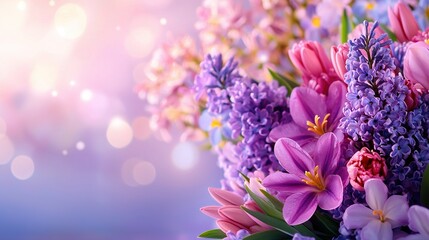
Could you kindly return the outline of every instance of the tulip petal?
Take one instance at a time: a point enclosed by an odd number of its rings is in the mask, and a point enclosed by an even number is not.
[[[281,172],[276,172],[269,175],[263,180],[263,184],[266,188],[284,193],[289,194],[306,191],[310,191],[314,188],[310,186],[303,182],[302,179],[295,175]]]
[[[317,206],[317,196],[315,192],[306,192],[304,193],[300,193],[294,194],[288,197],[285,201],[283,209],[283,216],[286,222],[290,225],[297,225],[303,223],[308,220],[309,220],[316,210]]]
[[[230,231],[234,233],[235,235],[239,230],[244,229],[245,229],[244,226],[241,226],[236,223],[226,220],[217,220],[216,222],[218,226],[222,231],[226,233]]]
[[[361,204],[353,204],[346,209],[343,216],[344,225],[349,229],[358,229],[362,228],[366,225],[367,225],[369,221],[375,220],[379,219],[377,217],[372,214],[372,210],[368,208]]]
[[[388,221],[383,223],[381,221],[377,220],[372,220],[363,228],[360,234],[362,240],[371,240],[375,239],[382,240],[389,240],[393,239],[393,233],[391,225]]]
[[[341,149],[336,137],[334,133],[328,132],[330,133],[323,134],[319,139],[316,145],[316,149],[314,158],[315,164],[319,166],[322,176],[326,176],[335,170],[336,170],[340,157]]]
[[[382,210],[386,200],[388,191],[386,185],[379,179],[370,179],[365,182],[364,186],[366,198],[366,201],[369,207],[374,210]]]
[[[330,175],[325,179],[326,189],[323,191],[319,193],[318,197],[319,207],[325,210],[331,210],[336,208],[342,203],[343,195],[343,186],[341,177],[337,175]]]
[[[408,212],[408,216],[409,224],[410,229],[416,232],[418,232],[427,236],[429,236],[429,209],[420,206],[414,205],[415,206],[411,206]]]
[[[235,193],[227,191],[222,189],[214,188],[209,188],[209,192],[212,197],[219,203],[223,205],[232,205],[239,206],[243,204],[244,204],[242,197]]]
[[[220,207],[218,206],[208,206],[200,208],[200,211],[204,214],[208,216],[216,219],[220,219],[223,218],[219,215],[218,211]]]
[[[392,31],[394,32],[399,42],[405,42],[406,40],[406,38],[402,29],[401,23],[396,15],[395,10],[389,7],[388,10],[388,16],[390,23]]]
[[[274,150],[275,155],[285,170],[292,174],[296,175],[301,178],[305,178],[305,171],[313,170],[315,166],[313,161],[307,152],[306,152],[300,147],[298,143],[288,138],[282,138],[277,141],[275,145]]]
[[[320,60],[314,51],[313,51],[305,47],[301,49],[301,54],[303,62],[304,67],[307,71],[307,75],[312,76],[318,77],[320,74],[324,72],[323,67],[321,64]]]
[[[245,211],[243,211],[240,207],[236,206],[224,206],[219,208],[219,215],[224,219],[228,219],[232,221],[232,222],[236,222],[246,227],[251,227],[249,226],[255,225],[255,222],[247,215]]]
[[[326,115],[327,111],[326,109],[325,98],[319,94],[314,90],[310,88],[304,87],[297,87],[292,91],[290,99],[290,112],[294,122],[299,126],[305,129],[309,128],[307,127],[307,121],[313,122],[316,115],[320,116],[322,118]]]
[[[409,209],[408,204],[408,200],[407,202],[406,196],[392,195],[394,196],[389,197],[386,201],[383,208],[383,212],[387,220],[391,223],[393,229],[394,228],[406,225],[408,224],[408,218],[407,214]]]

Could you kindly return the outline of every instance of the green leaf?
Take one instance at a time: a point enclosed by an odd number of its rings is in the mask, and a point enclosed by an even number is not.
[[[261,221],[278,230],[288,235],[293,237],[294,234],[299,232],[294,228],[295,227],[290,226],[283,221],[285,220],[281,220],[267,215],[259,212],[253,211],[247,208],[242,206],[241,208],[249,214],[254,217]]]
[[[278,211],[282,212],[284,204],[281,202],[276,198],[270,194],[266,191],[261,189],[262,194],[269,200]]]
[[[338,235],[339,226],[339,222],[335,220],[331,217],[326,214],[316,211],[314,215],[314,216],[317,220],[317,222],[322,226],[320,227],[324,227],[319,230],[326,230],[325,233],[332,237]]]
[[[290,96],[292,90],[296,87],[300,85],[295,81],[284,76],[270,69],[268,69],[269,72],[273,79],[277,81],[279,84],[280,85],[286,87],[287,91],[287,96]]]
[[[201,238],[205,238],[218,239],[222,239],[226,237],[227,237],[225,233],[222,230],[218,229],[211,229],[213,230],[209,230],[202,233],[197,237]]]
[[[249,177],[247,177],[244,173],[243,174],[240,170],[239,173],[244,180],[249,183],[250,181]]]
[[[251,191],[248,187],[249,186],[245,186],[245,190],[247,191],[250,196],[263,211],[268,215],[272,217],[274,217],[278,219],[283,220],[283,216],[281,211],[277,210],[274,205],[270,202],[260,197]]]
[[[347,42],[349,31],[350,33],[349,23],[349,19],[347,13],[347,12],[344,8],[343,14],[341,20],[341,26],[340,30],[341,42],[343,43]]]
[[[284,233],[277,230],[267,230],[269,231],[260,232],[250,235],[244,238],[243,240],[268,240],[266,239],[273,240],[280,240],[289,239],[293,238],[289,236]]]
[[[428,164],[423,174],[423,177],[421,185],[420,197],[422,205],[426,207],[427,209],[429,206],[429,166]]]

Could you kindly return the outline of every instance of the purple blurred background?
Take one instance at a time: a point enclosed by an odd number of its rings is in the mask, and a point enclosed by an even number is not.
[[[176,1],[172,0],[77,0],[73,1],[51,0],[8,0],[0,2],[0,211],[0,239],[195,239],[199,233],[214,226],[213,221],[199,212],[200,207],[214,203],[207,191],[207,186],[218,186],[221,175],[213,155],[201,151],[198,143],[180,142],[176,136],[169,144],[158,140],[149,130],[147,114],[144,110],[144,105],[134,90],[136,83],[143,80],[141,70],[147,63],[153,50],[162,43],[186,34],[197,35],[194,29],[195,11],[201,0]]]

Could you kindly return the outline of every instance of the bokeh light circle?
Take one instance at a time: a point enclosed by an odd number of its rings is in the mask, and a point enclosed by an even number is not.
[[[199,156],[199,152],[197,148],[194,144],[187,142],[181,142],[174,147],[171,154],[171,158],[173,162],[174,166],[181,170],[188,170],[193,168],[196,164],[198,160]]]
[[[56,30],[60,36],[66,39],[75,39],[81,36],[85,30],[87,22],[87,17],[84,10],[79,5],[71,3],[67,3],[60,7],[56,12],[54,21]]]
[[[86,147],[84,142],[82,141],[78,141],[76,144],[76,149],[80,151],[84,150],[85,148]]]
[[[140,185],[148,185],[152,183],[155,179],[156,175],[156,170],[152,163],[145,161],[140,161],[134,166],[132,174],[135,182]]]
[[[9,162],[13,156],[15,152],[14,144],[12,142],[6,135],[0,135],[0,164],[5,164]]]
[[[14,177],[20,180],[26,180],[32,177],[34,172],[35,167],[34,164],[33,160],[29,157],[24,155],[20,155],[13,159],[13,160],[11,164],[11,171]]]
[[[110,122],[106,132],[106,137],[110,145],[116,148],[123,148],[130,144],[132,140],[133,136],[133,131],[131,127],[126,121],[119,117],[114,117]]]

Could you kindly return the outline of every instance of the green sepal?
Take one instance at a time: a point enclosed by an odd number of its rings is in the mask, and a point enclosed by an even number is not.
[[[225,233],[222,230],[218,229],[214,229],[203,232],[197,237],[199,238],[203,238],[218,239],[222,239],[227,237]]]
[[[240,176],[248,183],[250,182],[250,178],[245,175],[245,174],[240,171],[239,172]]]
[[[341,43],[346,43],[348,38],[348,35],[350,31],[349,20],[347,13],[348,12],[344,9],[341,20],[340,37],[341,35]]]
[[[299,232],[294,228],[295,227],[290,226],[283,221],[285,220],[281,220],[259,212],[253,211],[243,206],[241,208],[246,212],[257,219],[274,228],[288,235],[293,237],[294,234]]]
[[[268,240],[266,239],[273,240],[277,240],[292,239],[292,237],[284,233],[277,230],[267,230],[269,231],[260,232],[252,234],[242,239],[245,240]]]
[[[264,199],[260,197],[251,191],[248,187],[249,186],[245,186],[245,189],[250,196],[256,203],[266,214],[270,216],[278,219],[283,220],[283,216],[281,211],[277,210],[273,204],[271,202]]]
[[[427,208],[429,208],[429,166],[428,164],[423,174],[422,182],[421,185],[420,196],[421,204]]]
[[[270,69],[268,69],[269,73],[270,73],[271,77],[279,83],[279,85],[284,86],[287,90],[287,96],[290,96],[291,93],[294,88],[299,86],[299,83],[280,74]]]
[[[269,200],[278,211],[282,212],[284,204],[276,198],[270,194],[266,191],[262,189],[260,190],[265,197]]]

